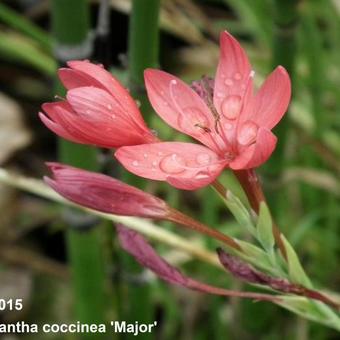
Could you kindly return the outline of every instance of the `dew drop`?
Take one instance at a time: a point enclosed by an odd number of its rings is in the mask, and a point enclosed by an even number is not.
[[[197,155],[196,158],[197,163],[201,165],[205,165],[209,164],[211,160],[211,156],[209,154],[205,153],[201,153]]]
[[[159,166],[161,170],[168,174],[179,174],[185,171],[185,163],[184,159],[176,154],[166,155],[161,161]]]
[[[87,113],[85,114],[89,114],[87,115],[91,114],[91,111],[87,109],[85,112]]]
[[[168,102],[165,101],[163,102],[164,106],[169,106]]]
[[[116,115],[115,114],[111,114],[111,118],[114,119],[116,118]]]
[[[237,73],[234,74],[234,79],[237,80],[241,80],[242,76],[241,74],[237,72]]]
[[[240,128],[237,139],[239,143],[240,144],[245,146],[254,143],[256,139],[258,128],[257,124],[251,121],[246,121]]]
[[[222,103],[221,106],[221,110],[224,116],[228,119],[233,120],[237,118],[239,114],[241,107],[241,97],[237,95],[230,95],[232,96],[228,96]]]
[[[226,95],[222,92],[217,92],[216,96],[217,94],[217,97],[222,98],[226,97],[224,96]]]
[[[169,82],[173,85],[176,85],[177,84],[177,80],[173,79]]]
[[[232,130],[232,129],[234,125],[231,123],[227,122],[224,124],[224,128],[229,131]]]
[[[107,105],[108,110],[112,110],[112,105],[110,104]]]
[[[132,163],[133,166],[138,166],[139,164],[140,163],[136,160],[135,159]]]
[[[157,161],[153,161],[152,164],[153,167],[155,167],[159,164],[158,163]]]
[[[163,152],[160,151],[156,154],[158,154],[158,156],[163,156]]]
[[[228,86],[232,86],[234,83],[232,79],[228,78],[226,80],[225,78],[224,84]]]
[[[194,177],[196,179],[205,179],[210,177],[210,174],[206,171],[201,171],[197,173]]]
[[[148,154],[146,153],[144,153],[143,156],[144,158],[148,158]]]

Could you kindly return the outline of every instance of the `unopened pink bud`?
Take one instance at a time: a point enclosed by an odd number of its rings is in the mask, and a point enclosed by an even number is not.
[[[87,171],[57,163],[49,163],[47,164],[53,175],[53,178],[45,177],[44,179],[47,184],[62,196],[78,204],[89,208],[107,213],[129,216],[137,216],[151,218],[166,218],[169,209],[166,203],[158,198],[108,176]]]

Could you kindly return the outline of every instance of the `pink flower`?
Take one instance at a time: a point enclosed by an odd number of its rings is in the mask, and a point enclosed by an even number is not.
[[[57,163],[46,163],[53,175],[53,178],[44,177],[44,181],[57,192],[66,198],[76,203],[95,210],[119,215],[132,216],[137,216],[151,218],[164,218],[169,215],[169,208],[164,201],[143,191],[108,176],[83,170],[69,166]]]
[[[115,148],[124,145],[134,145],[159,141],[147,127],[135,102],[126,89],[107,71],[100,66],[86,61],[68,61],[69,68],[63,68],[59,70],[59,78],[68,90],[65,101],[45,103],[42,107],[46,114],[40,113],[40,117],[44,124],[59,136],[77,143],[94,145],[107,148]]]
[[[214,82],[206,79],[195,83],[195,90],[174,76],[159,70],[149,69],[145,71],[145,81],[149,99],[154,109],[169,125],[201,142],[205,146],[191,143],[163,142],[120,147],[115,154],[119,161],[130,171],[142,177],[166,181],[178,188],[190,190],[202,187],[212,182],[226,166],[234,170],[247,169],[257,167],[267,160],[275,148],[277,139],[270,130],[280,121],[287,108],[290,100],[291,88],[289,76],[282,66],[277,67],[267,79],[257,93],[253,94],[253,73],[245,52],[236,40],[228,32],[222,32],[220,38],[220,58]]]

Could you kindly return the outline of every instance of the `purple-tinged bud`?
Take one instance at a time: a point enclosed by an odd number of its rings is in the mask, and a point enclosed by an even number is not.
[[[46,163],[53,174],[53,178],[45,177],[44,180],[54,190],[64,197],[80,205],[99,211],[118,215],[135,216],[165,219],[169,212],[167,204],[162,200],[143,191],[108,176],[83,170],[57,163]]]

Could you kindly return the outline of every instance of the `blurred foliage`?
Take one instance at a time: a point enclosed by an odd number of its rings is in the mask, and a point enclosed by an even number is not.
[[[340,136],[340,64],[340,2],[336,0],[300,0],[297,7],[299,19],[295,26],[296,46],[293,74],[294,84],[293,99],[286,123],[287,137],[279,157],[285,157],[285,165],[275,177],[266,168],[260,173],[269,195],[268,201],[286,236],[297,250],[307,272],[320,285],[336,290],[340,283],[338,268],[340,256],[339,210]],[[168,286],[143,271],[137,275],[129,272],[122,265],[122,254],[116,243],[106,236],[105,253],[111,263],[108,274],[114,283],[109,319],[122,317],[128,298],[125,283],[150,286],[153,317],[159,321],[156,338],[163,339],[256,339],[337,339],[337,333],[322,326],[304,321],[270,304],[211,297]],[[13,113],[11,121],[4,121],[4,111],[0,110],[1,131],[11,142],[22,138],[22,134],[33,135],[32,143],[24,149],[12,148],[9,155],[5,147],[11,143],[1,142],[1,153],[6,151],[6,159],[1,159],[2,163],[36,177],[41,177],[45,171],[43,163],[56,158],[56,144],[51,133],[42,127],[37,117],[40,104],[54,96],[52,79],[57,67],[51,48],[53,42],[49,33],[50,1],[17,1],[0,2],[0,86],[3,92],[14,100],[19,113]],[[218,60],[218,37],[220,30],[227,29],[239,38],[249,55],[256,73],[255,84],[259,85],[272,68],[274,62],[275,16],[277,0],[162,0],[161,17],[160,65],[189,82],[206,74],[213,76]],[[59,211],[55,205],[0,186],[1,232],[0,279],[19,271],[22,276],[14,286],[13,296],[20,296],[24,288],[29,301],[20,315],[1,315],[4,321],[24,319],[31,322],[71,321],[70,306],[72,299]],[[179,192],[166,185],[147,182],[146,186],[148,191],[167,199],[188,213],[234,236],[244,239],[245,231],[239,228],[220,200],[213,198],[211,188],[206,188],[195,193]],[[111,0],[111,69],[122,80],[128,80],[127,63],[128,17],[131,7],[131,0]],[[216,285],[241,289],[241,283],[207,265],[199,265],[182,254],[162,245],[157,245],[162,254],[180,264],[186,273]],[[152,115],[150,124],[163,139],[187,139],[167,127],[156,115]],[[100,160],[103,169],[110,173],[118,173],[109,154],[101,153]],[[221,180],[236,193],[242,191],[231,173],[224,173]],[[98,1],[91,1],[92,28],[96,22]],[[180,231],[191,242],[205,243],[202,238]],[[50,335],[51,339],[70,339],[70,336]],[[216,244],[207,242],[206,246],[213,250]],[[30,138],[26,138],[19,146],[23,148]],[[5,102],[0,96],[0,106],[4,108]],[[164,228],[174,229],[172,225],[164,224]],[[5,289],[0,285],[0,297]]]

